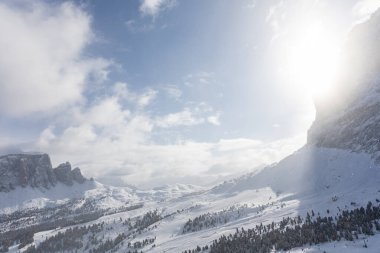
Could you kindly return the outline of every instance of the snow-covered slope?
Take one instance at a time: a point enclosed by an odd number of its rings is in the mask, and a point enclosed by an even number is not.
[[[146,192],[138,191],[131,196],[128,192],[123,193],[120,189],[97,185],[92,189],[86,190],[88,196],[93,196],[100,199],[101,195],[111,191],[115,199],[115,193],[128,196],[125,200],[135,197],[136,201],[125,205],[137,204],[139,200],[143,200],[143,205],[136,208],[114,212],[78,226],[98,224],[102,223],[104,228],[95,235],[100,240],[113,240],[119,235],[124,233],[126,237],[123,244],[118,245],[116,252],[124,252],[135,248],[128,246],[127,242],[136,243],[155,238],[154,242],[137,249],[146,252],[181,252],[188,249],[192,249],[199,245],[209,245],[223,234],[235,233],[237,227],[251,228],[261,223],[267,224],[281,221],[283,217],[295,217],[300,214],[303,218],[311,210],[322,215],[333,215],[342,210],[349,210],[356,207],[365,206],[368,201],[374,202],[380,198],[380,168],[368,154],[360,154],[349,151],[307,146],[275,165],[266,168],[254,174],[249,174],[233,180],[228,181],[208,190],[201,188],[189,192],[189,187],[180,185],[162,187],[158,189]],[[128,227],[128,221],[136,222],[156,210],[160,217],[150,223],[140,231]],[[334,244],[308,247],[308,252],[322,252],[317,248],[330,249],[335,246],[338,250],[346,247],[354,249],[363,246],[362,241],[358,241],[359,246],[347,241]],[[35,233],[34,238],[36,245],[59,232],[65,232],[67,227]],[[208,225],[192,227],[188,220],[194,221],[198,219],[209,221]],[[379,246],[378,240],[370,239],[368,246],[372,251]],[[84,245],[81,252],[86,252],[85,245],[89,243],[88,249],[94,249],[98,245],[92,245],[89,240],[84,239]],[[107,200],[105,206],[110,207],[121,207],[117,203]],[[175,189],[184,190],[184,194],[172,194]],[[11,252],[18,250],[16,245],[11,248]],[[161,196],[170,196],[165,199]],[[295,252],[301,251],[295,248]]]
[[[211,192],[218,193],[233,193],[255,188],[269,187],[274,191],[280,193],[287,193],[308,194],[312,193],[325,194],[330,194],[348,191],[352,189],[362,188],[368,184],[376,185],[380,179],[380,169],[370,155],[365,153],[356,153],[346,150],[323,148],[312,146],[306,146],[278,163],[253,174],[248,174],[242,177],[232,180],[226,182],[213,188]]]
[[[158,187],[156,187],[151,190],[136,190],[136,195],[137,193],[139,197],[144,197],[150,199],[157,200],[157,201],[161,200],[165,200],[182,197],[182,196],[191,195],[195,193],[201,192],[206,190],[207,188],[195,185],[187,184],[175,184],[173,185],[165,185]]]
[[[128,203],[140,202],[140,199],[127,188],[112,187],[103,185],[95,181],[88,180],[82,184],[71,186],[59,183],[54,187],[50,189],[28,187],[22,188],[18,188],[10,192],[0,192],[0,214],[9,213],[26,209],[50,207],[55,207],[59,205],[62,205],[70,201],[79,199],[94,202],[94,206],[101,208],[107,208],[111,207],[116,208],[124,205]]]

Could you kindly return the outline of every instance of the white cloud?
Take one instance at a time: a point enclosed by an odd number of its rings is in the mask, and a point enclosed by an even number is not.
[[[203,117],[199,117],[195,115],[194,114],[189,108],[185,108],[183,111],[169,114],[163,117],[157,118],[156,123],[157,126],[164,128],[174,127],[181,126],[192,126],[201,124],[205,121]]]
[[[142,0],[141,3],[140,8],[139,8],[142,14],[154,17],[156,17],[160,12],[171,8],[176,4],[176,0]]]
[[[23,115],[33,112],[50,111],[65,108],[65,113],[60,115],[45,128],[33,144],[28,144],[30,150],[36,150],[50,153],[54,164],[69,161],[82,169],[85,175],[101,180],[107,177],[112,183],[117,181],[148,187],[170,182],[189,183],[209,183],[217,179],[220,175],[226,176],[251,169],[259,165],[277,161],[297,148],[305,142],[298,137],[274,142],[266,142],[248,139],[233,139],[210,142],[196,142],[189,139],[172,141],[165,145],[154,141],[155,133],[165,128],[205,124],[220,125],[220,113],[205,104],[188,104],[177,112],[157,117],[151,115],[146,109],[159,94],[156,90],[148,88],[138,92],[131,90],[126,83],[116,83],[110,93],[95,101],[85,101],[82,94],[89,78],[101,81],[107,78],[109,62],[103,59],[84,58],[84,50],[94,39],[91,29],[91,18],[82,10],[68,2],[51,6],[44,2],[35,2],[27,8],[17,8],[9,4],[0,3],[0,16],[8,22],[0,23],[0,77],[0,111],[15,115]],[[174,1],[142,1],[140,10],[145,15],[156,17],[159,12],[169,7]],[[191,84],[211,84],[214,80],[214,73],[200,72],[186,77],[185,81]],[[180,99],[182,92],[174,86],[166,90],[169,95],[176,99]],[[5,139],[0,137],[0,141],[11,145],[14,140]]]
[[[189,107],[184,108],[182,111],[171,113],[161,117],[157,117],[155,121],[155,125],[162,128],[168,128],[182,126],[193,126],[202,124],[207,123],[215,125],[219,125],[220,124],[219,120],[220,114],[219,112],[215,113],[213,108],[204,103],[200,103],[198,104],[194,104]]]
[[[127,118],[132,114],[129,110],[123,110],[118,102],[116,97],[109,97],[101,101],[97,104],[90,108],[82,115],[80,119],[81,123],[86,123],[101,127],[109,125],[111,121],[113,124],[119,124],[123,122]]]
[[[256,0],[249,0],[248,3],[246,3],[245,7],[249,9],[254,9],[255,8],[257,4]]]
[[[199,72],[191,74],[186,75],[183,79],[184,79],[184,83],[185,85],[190,87],[194,86],[198,84],[204,85],[205,84],[209,84],[213,82],[214,80],[214,75],[216,75],[212,72],[208,72],[202,71],[203,72]]]
[[[139,108],[143,108],[150,104],[156,97],[158,92],[157,91],[150,88],[145,89],[141,94],[138,94],[129,90],[128,86],[126,83],[118,82],[114,85],[114,91],[118,97],[119,97],[137,105]]]
[[[135,28],[136,24],[136,21],[132,19],[131,20],[127,20],[125,23],[126,26],[129,31],[134,32],[136,31],[136,26]]]
[[[44,140],[44,148],[50,150],[53,161],[62,161],[69,160],[81,167],[86,175],[93,176],[99,180],[106,178],[110,181],[122,180],[127,184],[131,184],[143,187],[151,187],[166,183],[174,182],[200,184],[208,184],[220,178],[251,170],[255,167],[277,161],[289,154],[303,143],[296,138],[267,143],[249,139],[237,139],[223,140],[212,143],[207,143],[188,141],[177,142],[168,145],[153,144],[149,138],[151,127],[147,128],[137,140],[132,138],[138,136],[140,125],[149,124],[149,120],[142,118],[134,118],[130,121],[126,121],[123,125],[131,131],[123,132],[120,127],[112,134],[103,132],[96,135],[94,128],[87,125],[67,128],[59,137],[52,138],[48,141]],[[116,172],[118,176],[113,176]]]
[[[211,124],[218,126],[220,125],[220,113],[217,113],[219,114],[209,116],[208,118],[207,116],[207,121]]]
[[[145,141],[152,129],[152,125],[149,118],[141,114],[133,114],[128,110],[123,108],[119,103],[117,97],[108,97],[87,109],[80,109],[76,112],[67,125],[60,132],[61,126],[57,127],[51,126],[45,129],[41,134],[36,146],[40,150],[51,153],[53,156],[58,157],[57,161],[61,161],[70,160],[79,164],[84,164],[87,169],[93,170],[92,173],[96,175],[114,167],[120,157],[129,156],[124,152]]]
[[[284,15],[285,11],[284,9],[285,9],[284,1],[279,1],[279,2],[271,6],[266,17],[266,22],[270,24],[272,27],[274,35],[273,34],[272,41],[273,41],[279,37],[283,32],[281,28],[281,24],[284,19],[287,15]]]
[[[259,140],[245,138],[229,139],[223,139],[211,146],[212,157],[211,158],[212,164],[210,167],[210,173],[217,173],[219,169],[224,176],[232,175],[239,172],[246,172],[260,166],[267,165],[278,161],[290,154],[302,145],[306,140],[306,135],[299,135],[287,139],[283,139],[272,141],[267,141],[267,142]]]
[[[91,19],[83,10],[68,2],[57,5],[49,5],[43,2],[35,1],[21,1],[16,5],[6,2],[0,3],[0,15],[5,22],[0,22],[0,77],[0,112],[12,115],[24,115],[28,113],[50,111],[78,101],[82,99],[82,92],[88,78],[99,79],[105,79],[107,75],[107,68],[111,63],[101,58],[84,58],[83,52],[88,44],[92,42],[94,38],[90,27]]]
[[[176,100],[179,100],[181,97],[183,93],[177,86],[173,85],[168,85],[162,89],[164,89],[164,90],[168,95],[170,97]]]
[[[153,23],[147,23],[139,21],[132,19],[131,20],[127,20],[125,23],[126,28],[127,26],[128,31],[133,33],[144,32],[148,32],[154,29],[155,28],[155,24]]]
[[[159,119],[153,118],[140,109],[131,110],[123,107],[120,98],[114,94],[104,98],[88,108],[76,108],[64,125],[49,126],[41,133],[39,139],[31,149],[51,153],[53,163],[71,161],[75,166],[79,166],[88,177],[94,177],[101,181],[114,182],[136,185],[142,187],[151,187],[166,183],[179,183],[208,184],[225,176],[229,176],[249,170],[261,165],[277,161],[296,149],[304,143],[304,139],[299,137],[271,142],[266,142],[249,139],[231,139],[212,142],[197,142],[189,140],[181,140],[173,141],[169,144],[161,144],[154,141],[154,135],[156,130],[161,127],[174,127],[180,125],[193,125],[206,123],[215,114],[207,105],[196,105],[192,108],[188,107],[180,112],[166,115]]]
[[[352,13],[353,13],[355,19],[355,23],[360,23],[365,21],[368,20],[372,13],[374,13],[380,6],[380,1],[378,0],[363,0],[358,2],[357,2],[352,9]]]
[[[144,107],[150,104],[151,101],[156,97],[157,93],[157,91],[152,89],[147,89],[139,98],[137,101],[137,103],[140,107]]]

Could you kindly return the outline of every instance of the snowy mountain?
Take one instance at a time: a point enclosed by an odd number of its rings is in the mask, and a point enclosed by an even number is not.
[[[346,50],[358,52],[347,56],[349,60],[357,63],[356,69],[341,79],[344,92],[340,92],[333,103],[317,104],[317,117],[309,132],[308,142],[304,147],[278,163],[217,185],[209,189],[191,185],[168,185],[149,190],[144,190],[106,186],[91,180],[84,180],[79,170],[73,169],[67,163],[52,169],[49,157],[45,155],[8,155],[0,158],[0,184],[3,190],[0,194],[0,252],[126,252],[291,252],[377,252],[380,247],[380,167],[379,163],[380,89],[380,79],[377,70],[380,65],[380,55],[376,49],[380,36],[380,10],[367,22],[357,27],[352,33]],[[367,50],[352,50],[358,46]]]
[[[344,57],[344,62],[348,63],[349,67],[343,67],[336,91],[332,96],[330,103],[322,103],[316,102],[316,119],[308,133],[308,144],[320,147],[344,149],[356,152],[365,152],[371,154],[375,158],[380,159],[380,132],[378,131],[380,124],[380,116],[378,112],[380,111],[380,54],[378,49],[378,45],[380,38],[380,10],[374,13],[369,21],[355,27],[348,38],[347,45],[343,53]]]
[[[86,180],[82,175],[79,168],[72,169],[70,163],[66,162],[53,169],[51,164],[50,157],[46,154],[13,154],[0,157],[0,191],[9,191],[14,190],[18,187],[24,187],[29,186],[33,188],[38,188],[40,187],[48,189],[55,186],[58,182],[68,185],[72,185],[75,183],[83,184]]]

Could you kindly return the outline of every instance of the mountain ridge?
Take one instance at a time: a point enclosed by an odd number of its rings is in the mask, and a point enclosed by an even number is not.
[[[33,188],[37,188],[41,187],[47,189],[56,186],[57,183],[60,182],[66,185],[72,185],[76,183],[82,184],[87,180],[81,173],[79,168],[72,169],[70,162],[63,163],[55,168],[52,167],[51,161],[49,155],[44,153],[33,153],[31,154],[11,154],[0,156],[0,192],[6,192],[14,190],[18,187],[24,187],[29,186]]]
[[[378,48],[378,44],[380,40],[380,10],[377,10],[368,21],[358,25],[351,31],[349,35],[342,53],[344,66],[343,65],[334,91],[326,101],[315,100],[316,114],[316,118],[312,125],[308,131],[307,145],[314,145],[318,147],[333,148],[348,150],[355,152],[364,152],[370,154],[378,162],[380,162],[380,124],[380,81],[380,75],[378,71],[380,67],[380,54]]]

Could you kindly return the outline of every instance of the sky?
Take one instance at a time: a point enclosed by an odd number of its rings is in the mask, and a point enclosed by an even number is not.
[[[347,33],[357,24],[365,21],[380,5],[380,0],[235,0],[195,0],[191,1],[171,0],[117,0],[111,1],[89,0],[66,1],[50,0],[2,0],[0,4],[0,77],[0,153],[41,152],[50,154],[54,166],[66,161],[81,168],[83,174],[106,184],[121,186],[131,185],[146,188],[175,183],[209,185],[278,161],[305,144],[307,131],[315,117],[313,98],[324,95],[333,83],[335,70]]]

